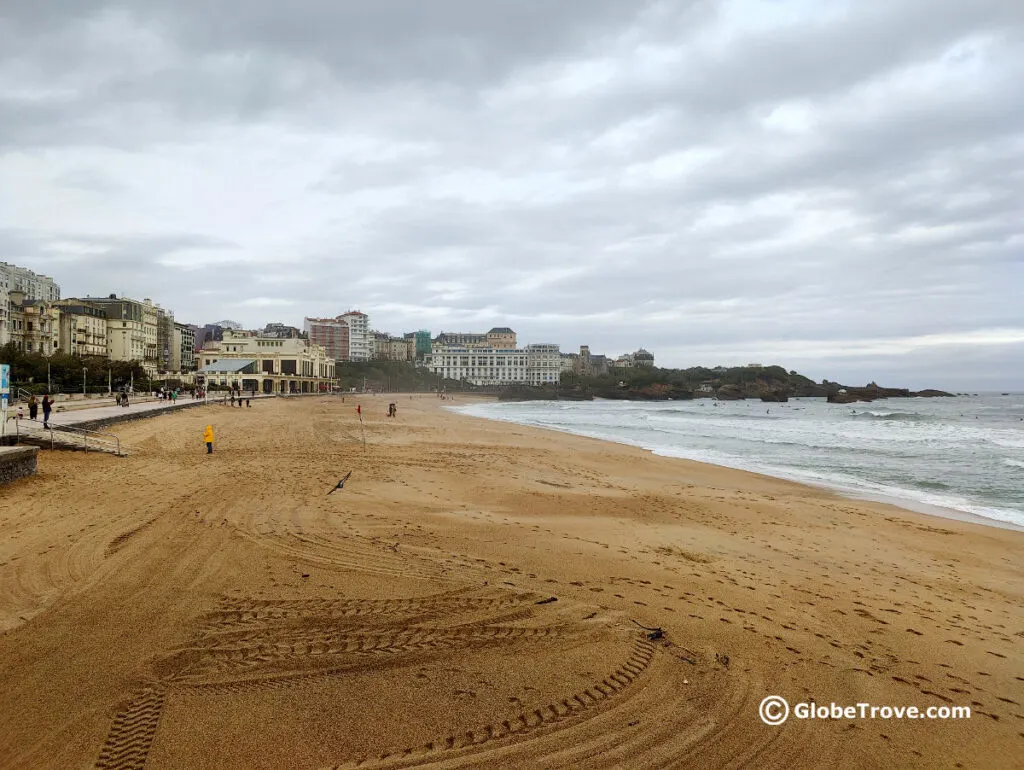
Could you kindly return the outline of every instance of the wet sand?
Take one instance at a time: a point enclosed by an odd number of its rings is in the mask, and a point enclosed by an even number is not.
[[[651,455],[641,449],[451,414],[434,397],[364,397],[365,451],[352,397],[261,400],[248,409],[209,406],[114,427],[131,456],[43,452],[38,476],[0,488],[0,765],[7,767],[359,767],[956,766],[1005,766],[1024,751],[1024,590],[1021,533],[923,515],[758,475]],[[772,695],[821,703],[973,707],[970,720],[790,720],[776,728],[761,723],[757,704]],[[201,431],[209,421],[218,435],[214,455],[206,456]],[[664,638],[650,640],[637,624],[664,629]],[[384,417],[389,400],[398,403],[398,419]],[[327,494],[351,470],[343,489]]]

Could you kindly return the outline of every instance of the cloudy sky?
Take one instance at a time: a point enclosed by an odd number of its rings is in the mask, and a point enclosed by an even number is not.
[[[187,323],[233,318],[248,326],[362,309],[381,330],[479,330],[512,325],[523,342],[553,342],[615,355],[644,345],[662,365],[778,363],[813,377],[920,387],[1024,389],[1024,7],[1020,0],[675,0],[664,2],[633,0],[250,0],[216,3],[195,0],[8,0],[0,10],[0,258],[56,277],[66,297],[111,293],[154,298]]]

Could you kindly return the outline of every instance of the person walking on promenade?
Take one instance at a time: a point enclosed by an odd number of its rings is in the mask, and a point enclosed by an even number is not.
[[[213,433],[212,425],[207,425],[203,435],[203,440],[206,445],[208,454],[213,453],[214,431]]]
[[[53,401],[51,399],[48,393],[44,395],[42,403],[43,413],[43,422],[44,428],[49,428],[48,424],[52,408]]]
[[[38,409],[38,403],[36,398],[34,394],[30,396],[28,402],[29,416],[31,420],[35,421],[37,419]]]
[[[235,405],[235,394],[233,389],[230,393],[230,402],[232,407],[236,406]]]
[[[118,391],[115,396],[116,404],[119,408],[121,405],[122,399],[122,395],[121,391]]]

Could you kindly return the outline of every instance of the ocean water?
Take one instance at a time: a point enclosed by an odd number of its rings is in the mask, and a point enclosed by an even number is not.
[[[454,408],[461,413],[561,431],[638,446],[660,455],[691,459],[827,487],[854,496],[957,511],[1001,524],[1024,527],[1024,393],[1005,396],[995,394],[952,398],[892,399],[845,405],[829,404],[822,398],[794,399],[784,404],[755,401],[713,401],[625,402],[621,401],[484,403]]]

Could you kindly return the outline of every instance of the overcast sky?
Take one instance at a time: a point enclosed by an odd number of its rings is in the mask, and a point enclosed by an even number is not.
[[[66,297],[116,293],[159,301],[181,321],[201,324],[229,317],[250,327],[362,309],[380,330],[483,331],[508,324],[523,342],[553,342],[614,355],[644,346],[666,366],[778,363],[820,379],[957,389],[1024,388],[1024,7],[1020,0],[770,0],[642,2],[638,0],[250,0],[216,3],[197,0],[6,0],[0,9],[0,258],[56,277]]]

